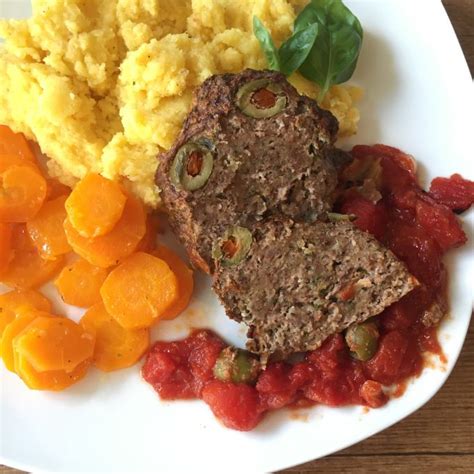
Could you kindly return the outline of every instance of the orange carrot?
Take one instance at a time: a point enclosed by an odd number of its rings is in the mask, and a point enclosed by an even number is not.
[[[170,307],[176,300],[178,296],[178,283],[175,275],[164,261],[151,255],[140,252],[131,256],[109,274],[101,289],[101,295],[106,309],[117,321],[125,329],[150,327],[164,311]]]
[[[105,235],[111,232],[122,216],[125,207],[126,197],[119,184],[113,181],[107,179],[97,174],[87,174],[75,187],[66,202],[66,208],[69,221],[74,229],[84,238],[92,238]]]
[[[27,223],[27,229],[31,239],[44,259],[52,260],[71,251],[71,248],[67,240],[64,230],[63,224],[66,217],[66,211],[64,207],[66,196],[61,196],[53,200],[46,202],[36,216]]]
[[[96,335],[96,343],[94,355],[94,364],[100,369],[107,372],[129,367],[137,362],[147,350],[149,345],[149,329],[125,329],[120,326],[111,315],[107,313],[103,303],[98,303],[88,310],[79,323],[88,331]]]
[[[101,300],[100,289],[106,278],[108,273],[106,269],[92,265],[85,260],[80,259],[69,265],[64,267],[55,282],[55,284],[63,300],[67,303],[75,306],[84,307],[90,307]]]
[[[145,233],[146,217],[143,206],[139,200],[132,196],[128,196],[122,216],[112,231],[105,235],[91,239],[84,238],[76,231],[68,218],[64,224],[65,231],[69,243],[75,252],[93,265],[105,268],[116,265],[123,259],[133,253]]]
[[[180,258],[180,257],[167,247],[160,245],[151,253],[166,262],[177,278],[178,286],[178,299],[160,315],[160,319],[173,319],[183,312],[188,305],[192,296],[194,287],[193,272]]]

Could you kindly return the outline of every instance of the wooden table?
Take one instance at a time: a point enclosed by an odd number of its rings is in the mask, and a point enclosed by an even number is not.
[[[413,415],[389,429],[352,447],[328,457],[289,469],[284,472],[299,473],[338,473],[363,474],[380,472],[409,474],[474,473],[474,321],[472,321],[463,351],[450,378],[436,396],[426,405]],[[467,59],[471,73],[474,77],[474,0],[442,0],[456,31]],[[20,471],[0,465],[0,474],[18,474]]]

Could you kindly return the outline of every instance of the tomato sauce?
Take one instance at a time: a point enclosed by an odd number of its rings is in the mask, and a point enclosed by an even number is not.
[[[367,183],[372,178],[358,174],[356,182],[350,180],[350,173],[341,173],[340,194],[335,211],[355,215],[354,223],[363,230],[371,233],[405,262],[411,273],[420,281],[420,286],[376,317],[380,337],[377,351],[371,359],[365,362],[353,359],[341,333],[329,337],[319,349],[307,352],[299,363],[271,362],[261,371],[255,384],[236,384],[215,379],[212,368],[226,343],[209,330],[197,330],[184,340],[171,342],[157,342],[150,351],[142,370],[143,378],[154,387],[163,400],[201,398],[224,425],[232,429],[245,431],[253,429],[267,412],[285,407],[297,407],[321,404],[335,407],[355,404],[373,408],[383,406],[391,398],[402,394],[409,378],[420,375],[424,364],[424,353],[433,353],[445,360],[436,333],[436,326],[447,309],[446,293],[447,277],[442,258],[445,251],[464,244],[467,238],[453,211],[464,210],[473,203],[473,183],[457,175],[450,178],[436,178],[429,194],[423,191],[416,180],[414,159],[397,149],[382,145],[354,147],[352,170],[357,169],[358,161],[371,164],[372,168],[371,176],[377,176],[377,183]],[[364,195],[364,188],[370,188],[373,197],[374,186],[378,188],[376,201]],[[388,386],[395,386],[395,390],[389,391]],[[381,173],[372,172],[377,167]],[[440,316],[436,317],[436,307]]]

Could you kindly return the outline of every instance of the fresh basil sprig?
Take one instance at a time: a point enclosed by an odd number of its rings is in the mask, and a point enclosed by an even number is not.
[[[258,40],[267,60],[270,69],[277,70],[288,76],[298,69],[304,62],[312,48],[318,33],[318,25],[314,23],[303,27],[297,32],[296,32],[277,49],[269,32],[258,18],[254,16],[253,21],[254,33]]]
[[[254,31],[271,68],[289,75],[297,70],[306,78],[320,85],[320,101],[332,85],[347,81],[352,75],[356,67],[363,39],[363,29],[357,17],[345,6],[341,0],[312,0],[309,4],[303,9],[295,20],[293,35],[277,50],[269,33],[258,18],[254,17]]]

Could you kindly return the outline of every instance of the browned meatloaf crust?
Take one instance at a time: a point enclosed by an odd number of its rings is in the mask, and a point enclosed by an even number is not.
[[[238,264],[228,267],[218,264],[214,277],[214,289],[225,307],[228,316],[249,326],[248,349],[256,353],[286,355],[290,353],[316,349],[330,335],[341,331],[354,323],[359,323],[377,314],[413,289],[418,283],[408,272],[404,264],[370,235],[345,222],[309,224],[274,219],[256,225],[252,231],[253,240],[246,258]]]
[[[239,74],[216,75],[206,80],[196,93],[193,107],[184,125],[181,135],[170,151],[159,156],[157,181],[164,204],[169,213],[171,226],[186,248],[193,264],[208,272],[212,272],[211,248],[216,238],[232,225],[252,226],[263,219],[273,215],[287,216],[295,220],[313,222],[324,212],[330,210],[337,181],[336,165],[341,155],[335,152],[336,160],[331,157],[338,127],[336,119],[328,112],[319,108],[315,101],[298,94],[281,73],[247,70]],[[174,183],[171,176],[176,163],[175,158],[182,146],[191,142],[204,144],[212,155],[213,167],[210,176],[201,188],[189,191]],[[266,80],[279,88],[280,97],[286,98],[286,106],[272,117],[256,118],[247,115],[236,104],[240,89],[255,80]]]

